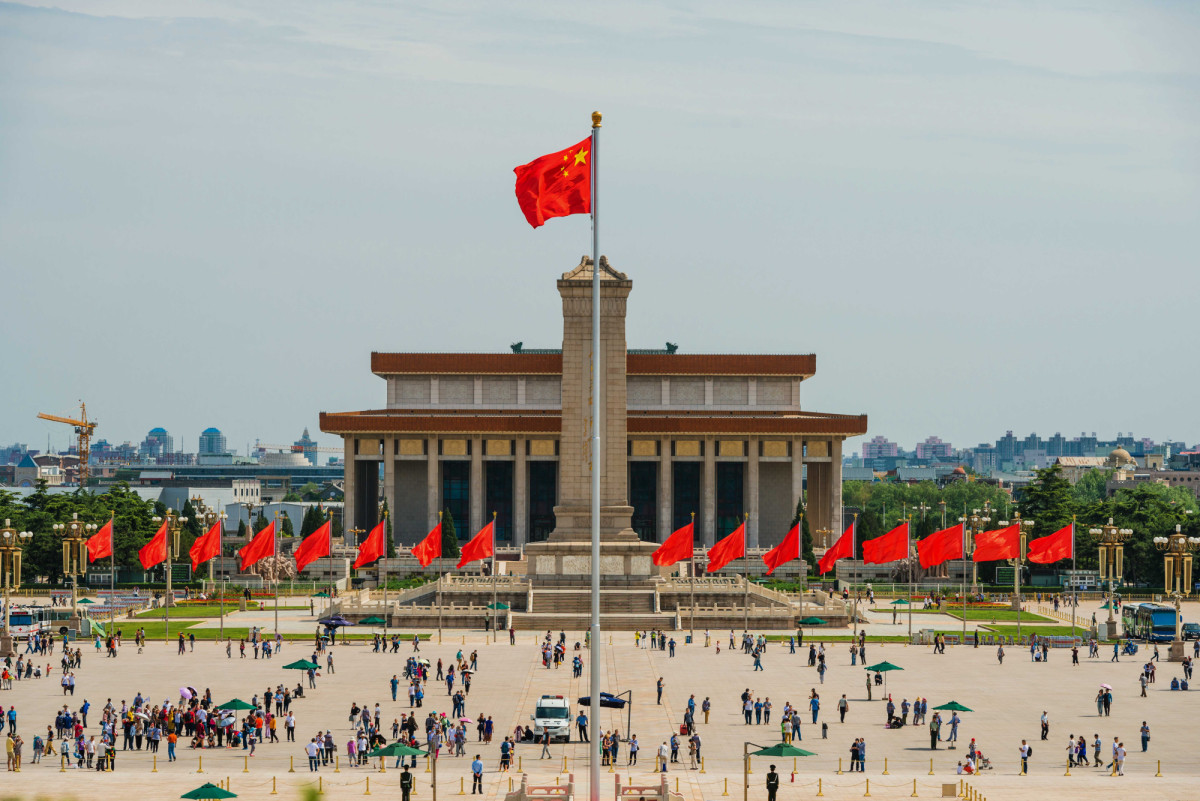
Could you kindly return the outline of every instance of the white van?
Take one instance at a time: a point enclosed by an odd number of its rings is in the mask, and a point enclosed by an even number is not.
[[[571,735],[571,727],[573,722],[569,702],[561,695],[542,695],[536,702],[535,713],[530,717],[534,722],[533,730],[536,738],[540,741],[544,731],[548,730],[552,739],[560,739],[570,743]]]

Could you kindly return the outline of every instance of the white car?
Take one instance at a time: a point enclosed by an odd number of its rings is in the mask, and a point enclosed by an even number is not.
[[[536,702],[535,712],[531,717],[534,723],[534,735],[540,741],[544,732],[548,730],[552,740],[561,739],[566,742],[570,742],[571,736],[572,717],[569,702],[561,695],[542,695]]]

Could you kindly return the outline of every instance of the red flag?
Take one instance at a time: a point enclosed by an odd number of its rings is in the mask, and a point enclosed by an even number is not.
[[[800,525],[796,524],[784,537],[780,544],[763,555],[763,559],[768,567],[767,575],[771,575],[776,568],[785,563],[800,558]]]
[[[222,524],[219,520],[206,534],[196,539],[190,549],[189,554],[191,558],[193,572],[197,569],[199,565],[215,557],[220,555],[222,542]]]
[[[902,560],[907,558],[909,553],[909,523],[901,524],[888,533],[863,543],[863,564],[879,564]]]
[[[694,521],[673,532],[652,554],[652,561],[655,566],[669,566],[686,559],[691,560],[694,555],[693,547],[694,537]]]
[[[139,561],[146,570],[166,560],[167,548],[167,537],[168,521],[165,519],[157,532],[151,540],[139,550]]]
[[[494,554],[494,521],[484,526],[472,539],[462,546],[460,560],[456,567],[460,569],[465,565],[471,562],[487,559]]]
[[[715,544],[708,552],[708,562],[707,572],[715,572],[721,569],[730,562],[745,556],[745,523]]]
[[[823,575],[834,568],[836,561],[845,558],[853,558],[854,544],[854,524],[852,523],[839,538],[837,542],[823,554],[818,564],[819,573]]]
[[[440,522],[427,535],[423,540],[410,550],[422,567],[427,567],[433,560],[442,557],[442,526]]]
[[[964,524],[959,524],[936,532],[919,541],[917,546],[921,569],[926,569],[939,565],[949,560],[963,558],[963,546]]]
[[[1018,528],[1015,524],[1002,529],[982,532],[976,537],[973,558],[974,562],[984,562],[1018,558],[1020,547],[1020,538]]]
[[[547,219],[574,214],[586,214],[591,212],[591,137],[576,145],[556,153],[543,156],[525,165],[515,168],[517,200],[529,224],[535,228],[544,224]]]
[[[238,551],[240,562],[240,570],[245,571],[262,559],[275,553],[275,524],[273,520],[268,526],[263,529],[245,546]]]
[[[86,541],[89,564],[101,558],[112,556],[113,552],[113,522],[111,519]]]
[[[364,541],[358,547],[358,554],[352,568],[357,569],[384,556],[386,551],[385,538],[385,521],[381,521],[372,530]]]
[[[330,556],[331,521],[326,521],[323,525],[305,537],[294,553],[297,571],[300,571],[317,559]]]
[[[1032,540],[1028,545],[1027,557],[1030,562],[1042,564],[1048,564],[1063,560],[1072,558],[1073,554],[1074,530],[1074,523],[1050,535]]]

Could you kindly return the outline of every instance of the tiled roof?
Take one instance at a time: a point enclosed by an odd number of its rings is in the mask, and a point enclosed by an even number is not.
[[[816,373],[816,356],[810,354],[693,354],[631,353],[627,355],[626,369],[629,375],[698,375],[795,376],[810,377]],[[562,353],[375,353],[371,354],[371,369],[374,374],[562,374]]]

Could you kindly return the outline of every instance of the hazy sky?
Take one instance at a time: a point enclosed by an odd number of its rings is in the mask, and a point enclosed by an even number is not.
[[[593,108],[605,113],[600,155],[602,251],[635,281],[627,332],[633,347],[678,342],[682,352],[816,352],[819,370],[803,395],[808,409],[870,414],[870,430],[910,446],[932,432],[963,446],[1013,430],[1199,439],[1196,238],[1200,216],[1200,8],[1193,3],[705,2],[466,2],[65,0],[55,4],[0,4],[0,264],[3,270],[0,442],[66,445],[70,429],[35,420],[37,411],[68,413],[82,397],[109,441],[138,440],[162,424],[190,451],[201,428],[216,424],[240,450],[249,439],[289,443],[323,411],[382,407],[385,386],[368,371],[371,350],[505,350],[512,341],[557,348],[562,331],[554,279],[591,249],[587,218],[563,218],[531,231],[514,201],[512,167],[585,138]]]

